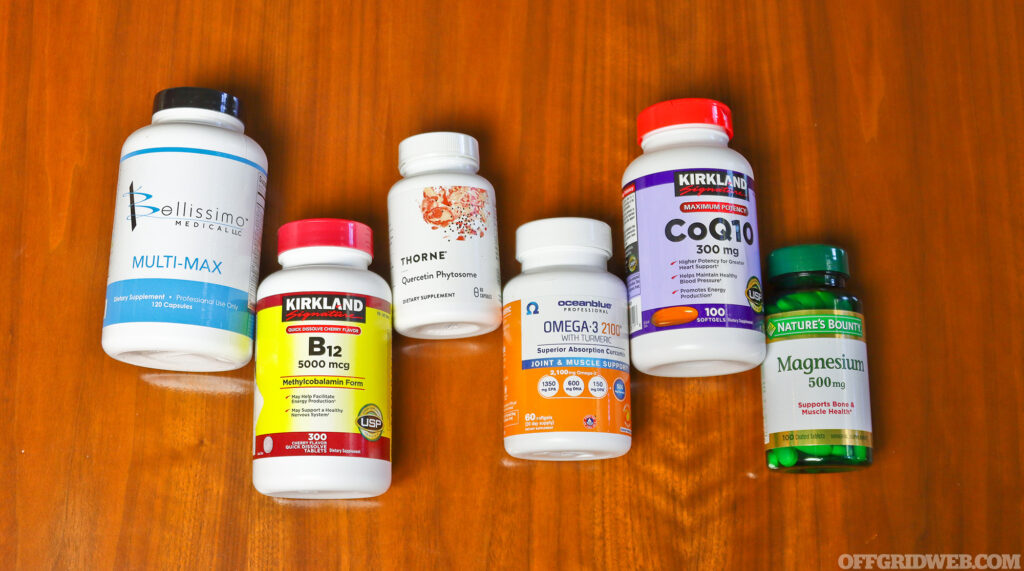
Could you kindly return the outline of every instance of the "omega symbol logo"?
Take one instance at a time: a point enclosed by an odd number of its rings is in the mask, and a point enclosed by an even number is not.
[[[534,315],[539,314],[539,305],[535,302],[531,302],[527,304],[526,311],[526,315]]]

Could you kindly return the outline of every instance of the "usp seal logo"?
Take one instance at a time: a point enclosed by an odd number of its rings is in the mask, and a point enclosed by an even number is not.
[[[374,404],[366,404],[359,412],[356,419],[356,424],[361,434],[366,440],[373,441],[377,441],[382,435],[384,423],[382,413],[379,407]]]
[[[760,283],[757,277],[755,276],[748,280],[745,290],[745,295],[751,308],[753,309],[755,313],[762,313],[763,309],[763,294]]]

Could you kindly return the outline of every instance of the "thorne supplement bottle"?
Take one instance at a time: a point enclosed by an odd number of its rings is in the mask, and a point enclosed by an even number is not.
[[[630,164],[623,177],[623,201],[632,362],[642,372],[657,376],[694,377],[729,374],[754,368],[764,359],[765,347],[762,318],[762,292],[754,185],[752,168],[745,158],[727,146],[733,133],[730,111],[723,103],[707,99],[681,99],[661,102],[644,110],[638,118],[638,138],[644,153]]]
[[[585,460],[618,457],[630,450],[632,433],[626,290],[621,280],[605,270],[612,251],[610,226],[600,221],[583,218],[551,218],[520,225],[516,233],[516,259],[522,263],[522,273],[510,281],[504,289],[504,446],[512,457],[537,460]]]
[[[775,289],[766,302],[767,357],[762,367],[762,380],[766,457],[769,468],[794,472],[834,472],[869,466],[872,461],[872,434],[864,321],[860,300],[844,289],[849,273],[847,255],[843,249],[827,245],[802,245],[775,250],[768,258],[767,278]]]
[[[209,89],[184,87],[164,90],[156,94],[151,124],[133,133],[123,145],[115,207],[102,336],[103,350],[115,359],[144,367],[182,371],[218,371],[236,369],[248,363],[252,354],[253,319],[267,178],[267,159],[261,147],[243,133],[239,100],[229,94]]]
[[[391,272],[395,302],[395,329],[406,337],[440,339],[471,337],[493,331],[501,324],[500,278],[494,188],[487,180],[476,174],[479,167],[478,143],[473,137],[459,133],[437,132],[414,135],[399,144],[399,170],[404,178],[391,187],[388,198]]]
[[[372,232],[366,225],[348,220],[312,219],[287,223],[279,229],[279,261],[283,269],[267,277],[259,287],[257,308],[256,385],[254,400],[253,484],[262,494],[288,498],[361,498],[383,494],[391,483],[391,289],[382,278],[366,269],[372,258]]]

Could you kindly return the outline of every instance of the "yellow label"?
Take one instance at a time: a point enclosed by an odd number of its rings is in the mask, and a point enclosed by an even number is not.
[[[390,303],[380,298],[358,294],[338,292],[300,292],[270,296],[258,301],[256,323],[256,410],[254,459],[283,456],[334,456],[374,458],[391,461],[391,417],[390,386],[391,324]]]

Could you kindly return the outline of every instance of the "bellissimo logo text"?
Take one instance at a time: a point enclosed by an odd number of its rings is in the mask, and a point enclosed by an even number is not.
[[[173,221],[176,226],[206,229],[240,236],[249,221],[249,217],[215,207],[208,207],[185,201],[178,201],[168,204],[148,204],[155,201],[153,194],[142,192],[142,186],[137,188],[133,181],[129,187],[129,191],[122,196],[127,196],[129,203],[129,221],[133,232],[143,218],[153,218],[166,221]]]

